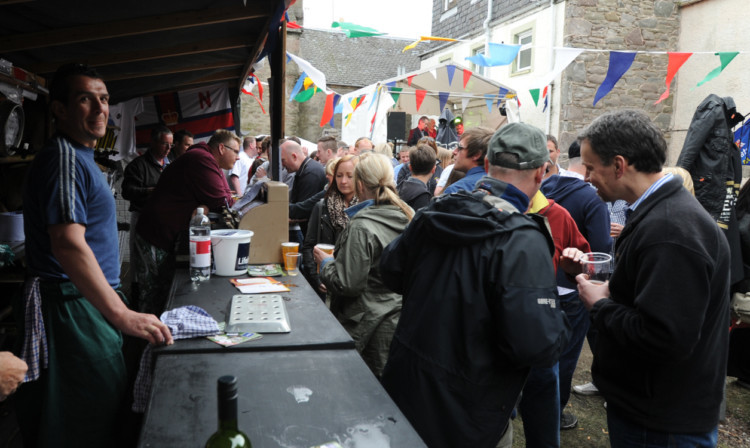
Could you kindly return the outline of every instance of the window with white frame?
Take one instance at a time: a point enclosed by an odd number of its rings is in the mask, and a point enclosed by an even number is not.
[[[472,63],[471,70],[472,72],[477,74],[481,76],[485,76],[485,67]],[[485,46],[481,46],[471,49],[471,56],[484,55],[485,53]]]
[[[514,64],[514,72],[518,72],[531,70],[532,66],[532,56],[533,30],[529,29],[514,35],[514,43],[522,46],[521,47]]]
[[[458,0],[444,0],[444,6],[443,11],[447,11],[457,6]]]

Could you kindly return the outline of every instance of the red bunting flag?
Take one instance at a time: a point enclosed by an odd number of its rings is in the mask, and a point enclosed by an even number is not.
[[[693,53],[682,53],[668,52],[668,68],[665,82],[666,86],[666,90],[654,104],[658,104],[669,96],[670,92],[670,85],[676,74],[684,63],[691,57]]]
[[[320,127],[324,127],[327,122],[329,122],[334,112],[334,99],[335,93],[329,93],[326,98],[324,109],[321,119],[320,123]]]
[[[472,72],[466,69],[464,69],[463,72],[463,88],[466,89],[466,86],[468,82],[472,75]]]
[[[415,91],[416,103],[416,107],[418,112],[427,92],[426,90],[419,90],[419,89]]]
[[[407,77],[408,86],[411,86],[412,82],[413,79],[415,75],[410,75],[412,76]]]

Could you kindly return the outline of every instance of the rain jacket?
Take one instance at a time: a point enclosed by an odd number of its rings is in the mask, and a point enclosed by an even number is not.
[[[382,251],[392,240],[402,233],[408,222],[408,217],[395,205],[372,205],[358,211],[338,238],[334,252],[335,260],[324,265],[321,269],[320,277],[331,295],[331,311],[354,339],[356,348],[372,371],[379,377],[387,359],[390,343],[400,315],[402,298],[400,294],[393,292],[384,285],[381,279],[379,264]]]
[[[381,259],[381,273],[387,286],[404,295],[403,309],[382,381],[389,394],[429,447],[494,447],[501,437],[527,377],[530,366],[548,367],[554,364],[567,343],[568,323],[559,305],[552,263],[553,244],[540,217],[533,218],[517,212],[528,207],[528,198],[514,187],[486,176],[476,185],[492,194],[462,192],[440,197],[419,211],[405,232],[387,247]]]
[[[736,113],[736,106],[732,97],[722,97],[711,94],[698,106],[689,127],[681,153],[677,161],[677,166],[686,169],[691,175],[695,190],[695,196],[698,201],[724,231],[732,250],[732,284],[740,281],[743,276],[741,268],[742,264],[739,231],[734,205],[736,202],[742,178],[742,165],[739,150],[733,142],[733,135],[731,128],[743,117],[738,114],[733,120],[732,115]]]

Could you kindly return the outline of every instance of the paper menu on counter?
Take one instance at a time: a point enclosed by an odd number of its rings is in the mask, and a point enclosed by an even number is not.
[[[278,292],[288,292],[291,290],[275,279],[268,277],[255,277],[253,278],[238,278],[230,279],[230,281],[238,290],[244,294],[258,294]]]

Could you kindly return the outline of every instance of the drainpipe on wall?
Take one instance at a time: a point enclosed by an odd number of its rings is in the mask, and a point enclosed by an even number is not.
[[[556,30],[556,25],[554,5],[554,0],[550,0],[550,10],[551,24],[550,28],[551,32],[550,43],[550,54],[549,58],[551,71],[554,67],[555,61],[554,62],[555,54],[554,48],[555,44]],[[551,80],[550,86],[547,97],[548,105],[545,120],[546,118],[546,133],[551,135],[551,112],[552,106],[551,102],[554,80]]]

